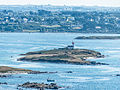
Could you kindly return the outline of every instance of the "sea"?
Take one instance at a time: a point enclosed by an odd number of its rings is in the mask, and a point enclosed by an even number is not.
[[[116,76],[116,74],[120,74],[120,40],[105,40],[107,39],[101,40],[85,40],[73,39],[79,36],[120,36],[120,34],[95,34],[67,33],[0,33],[0,66],[7,66],[11,67],[27,69],[39,71],[57,72],[59,73],[49,74],[16,74],[9,77],[4,78],[0,78],[0,82],[6,82],[9,84],[7,85],[0,85],[0,90],[17,90],[17,86],[22,84],[26,82],[48,83],[47,80],[49,78],[55,80],[56,84],[64,88],[59,89],[62,90],[120,90],[120,76]],[[99,62],[106,63],[110,65],[79,65],[65,64],[47,63],[43,63],[37,62],[39,63],[31,62],[27,62],[17,61],[18,58],[23,57],[19,55],[22,54],[32,51],[47,50],[58,48],[66,47],[67,45],[71,45],[71,41],[75,43],[75,48],[83,49],[87,49],[94,50],[100,52],[104,55],[105,55],[105,58],[94,59],[90,59],[88,60]],[[24,88],[21,90],[35,90],[37,89],[32,89]],[[65,73],[69,71],[71,71],[74,73]]]

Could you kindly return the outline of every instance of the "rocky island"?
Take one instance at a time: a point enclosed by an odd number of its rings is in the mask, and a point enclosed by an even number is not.
[[[41,74],[48,73],[49,74],[56,73],[58,72],[53,72],[41,71],[43,72],[39,71],[34,71],[26,69],[16,68],[5,66],[0,66],[0,77],[7,77],[13,74],[24,74],[22,73],[31,74]]]
[[[19,87],[26,88],[30,88],[42,90],[49,89],[56,89],[63,88],[59,86],[55,83],[46,84],[42,83],[38,83],[34,82],[30,83],[31,82],[27,82],[21,85],[18,85],[18,90],[19,88]],[[20,89],[20,90],[21,90],[22,89]]]
[[[65,48],[61,48],[50,50],[46,50],[31,52],[29,52],[25,54],[21,54],[21,55],[25,55],[25,56],[18,59],[18,61],[23,61],[38,62],[42,62],[57,63],[71,64],[82,65],[108,65],[108,64],[92,61],[88,61],[85,59],[92,58],[102,58],[105,56],[103,55],[99,52],[91,50],[85,49],[73,49],[72,46],[69,46]]]
[[[112,40],[116,39],[120,39],[120,36],[79,36],[74,39],[112,39]]]
[[[25,73],[32,72],[32,70],[22,69],[18,68],[14,68],[6,66],[0,66],[0,74],[5,74],[18,73]]]

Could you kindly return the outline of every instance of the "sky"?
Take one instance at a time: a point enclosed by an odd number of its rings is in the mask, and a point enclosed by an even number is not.
[[[120,0],[0,0],[0,5],[32,5],[30,4],[35,5],[49,5],[47,4],[54,5],[61,5],[64,6],[62,5],[73,6],[83,6],[81,5],[86,6],[100,6],[115,7],[120,7]]]

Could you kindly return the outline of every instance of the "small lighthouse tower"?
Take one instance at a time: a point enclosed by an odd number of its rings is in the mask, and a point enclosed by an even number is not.
[[[72,42],[72,45],[74,49],[74,42]]]
[[[66,49],[73,50],[74,48],[74,42],[72,42],[72,45],[68,45],[66,48]]]

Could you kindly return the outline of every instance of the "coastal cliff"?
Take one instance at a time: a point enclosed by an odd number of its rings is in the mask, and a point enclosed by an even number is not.
[[[58,49],[49,50],[41,51],[29,52],[25,54],[21,54],[21,55],[25,55],[25,56],[18,59],[18,61],[23,61],[38,62],[42,62],[57,63],[71,64],[82,65],[106,65],[108,64],[92,61],[88,61],[85,59],[92,58],[102,58],[105,56],[100,54],[102,53],[96,51],[85,49],[72,49],[60,48]]]

